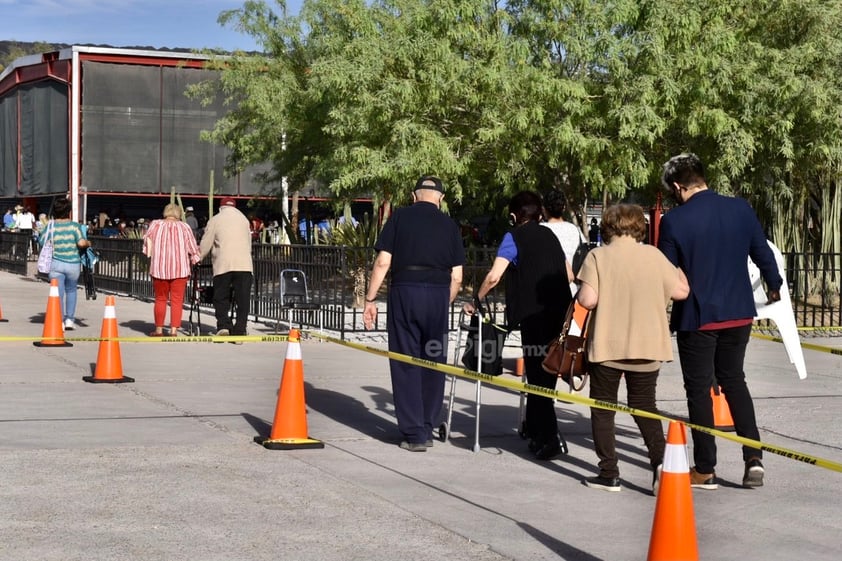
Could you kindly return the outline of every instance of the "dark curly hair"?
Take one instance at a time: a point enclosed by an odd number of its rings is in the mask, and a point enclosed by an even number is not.
[[[559,189],[553,189],[544,196],[544,208],[548,216],[552,218],[561,218],[566,208],[566,202],[564,194]]]

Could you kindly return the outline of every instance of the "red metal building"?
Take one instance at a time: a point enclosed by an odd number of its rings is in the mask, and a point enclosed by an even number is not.
[[[209,57],[198,54],[74,46],[67,49],[19,58],[0,74],[0,201],[24,200],[46,213],[52,198],[69,192],[74,202],[74,219],[84,219],[97,212],[105,200],[113,202],[115,197],[129,205],[147,204],[156,207],[173,191],[196,204],[207,197],[212,184],[215,194],[251,198],[264,189],[256,176],[266,168],[252,168],[234,177],[225,177],[223,170],[227,149],[199,139],[200,131],[209,130],[229,110],[220,103],[208,107],[184,95],[188,85],[218,78],[218,72],[204,68]]]

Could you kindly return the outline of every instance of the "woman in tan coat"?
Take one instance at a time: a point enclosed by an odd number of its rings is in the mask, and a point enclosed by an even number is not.
[[[656,247],[642,244],[647,228],[643,209],[637,205],[619,204],[606,209],[602,217],[601,232],[604,245],[592,250],[585,259],[578,277],[581,284],[577,297],[580,304],[593,311],[589,328],[590,398],[617,404],[620,379],[625,377],[629,407],[656,413],[656,385],[661,362],[674,360],[666,312],[670,299],[678,300],[687,299],[689,288],[685,274],[670,263]],[[594,445],[599,461],[599,476],[584,479],[585,486],[608,491],[620,491],[618,462],[615,446],[614,411],[591,407],[591,422]],[[665,447],[663,428],[659,420],[634,416],[635,421],[644,439],[653,471],[653,492],[656,492],[659,474]]]

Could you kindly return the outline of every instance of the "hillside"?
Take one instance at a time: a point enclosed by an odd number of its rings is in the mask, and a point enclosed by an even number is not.
[[[15,51],[22,51],[26,54],[32,54],[52,50],[58,50],[72,46],[64,43],[32,42],[25,42],[10,40],[0,40],[0,57]],[[191,52],[190,48],[157,48],[150,46],[116,46],[104,44],[78,43],[78,45],[85,46],[92,46],[110,48],[118,48],[148,50],[156,50],[168,52]]]
[[[44,42],[26,42],[10,40],[0,40],[0,71],[16,59],[27,55],[36,54],[58,50],[68,47],[72,45],[60,43],[56,44]],[[183,48],[156,48],[149,46],[119,46],[118,48],[172,52],[191,52],[191,49]],[[111,45],[78,44],[84,46],[89,46],[115,48]]]

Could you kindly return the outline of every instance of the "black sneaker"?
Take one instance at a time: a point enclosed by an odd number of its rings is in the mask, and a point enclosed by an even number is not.
[[[431,448],[434,446],[434,442],[432,439],[428,439],[425,443],[425,447],[427,448]]]
[[[620,481],[619,478],[606,478],[599,476],[586,478],[583,482],[587,487],[611,492],[617,492],[621,491]]]
[[[560,455],[563,451],[560,442],[557,440],[553,440],[546,443],[535,452],[536,459],[541,460],[550,460]]]
[[[402,449],[407,450],[413,452],[427,452],[427,447],[426,443],[415,443],[404,441],[402,441],[399,446]]]
[[[536,439],[530,439],[528,443],[528,450],[534,454],[538,452],[544,445],[546,443],[542,440]]]
[[[745,463],[745,469],[742,486],[746,488],[758,487],[763,486],[764,470],[763,466],[759,458],[752,458]]]
[[[657,496],[659,486],[662,472],[662,464],[660,464],[653,469],[653,476],[652,487],[653,495]]]

